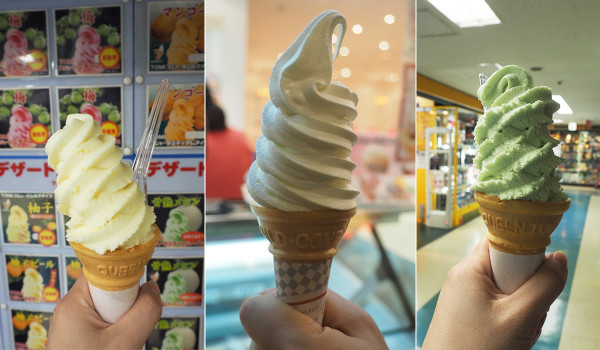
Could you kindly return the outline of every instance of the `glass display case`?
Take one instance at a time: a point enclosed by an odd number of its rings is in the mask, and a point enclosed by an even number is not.
[[[556,154],[564,159],[563,163],[557,167],[556,174],[562,178],[561,182],[564,184],[577,185],[593,185],[597,182],[599,177],[600,134],[594,132],[584,131],[554,131],[551,136],[561,141],[560,148],[555,148]]]
[[[389,347],[397,349],[414,348],[414,293],[415,273],[414,256],[406,257],[390,250],[385,243],[389,237],[406,240],[399,232],[413,232],[397,227],[400,210],[388,211],[366,209],[359,207],[358,212],[350,225],[353,229],[349,229],[340,242],[337,255],[333,261],[330,275],[329,288],[360,306],[370,314],[382,332]],[[240,203],[216,206],[211,203],[207,218],[207,229],[212,233],[208,236],[206,270],[206,349],[248,349],[250,341],[240,322],[239,311],[244,300],[266,289],[275,287],[273,258],[268,250],[269,242],[260,233],[256,219],[247,206]],[[358,224],[366,219],[374,226]],[[222,207],[227,207],[227,212],[217,212]],[[405,300],[409,300],[409,305],[404,305]]]
[[[474,142],[473,131],[478,117],[476,113],[459,107],[452,106],[432,107],[430,114],[435,117],[436,126],[427,127],[424,131],[425,138],[424,143],[425,155],[424,159],[426,174],[426,181],[425,186],[427,192],[425,206],[425,222],[428,227],[451,228],[461,224],[466,216],[476,213],[478,206],[474,198],[474,193],[471,187],[477,177],[477,170],[474,165],[473,160],[476,154],[476,147]]]

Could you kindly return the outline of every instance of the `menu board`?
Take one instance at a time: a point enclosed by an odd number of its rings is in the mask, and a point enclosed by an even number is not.
[[[13,347],[17,350],[40,349],[44,349],[47,341],[52,313],[48,312],[33,311],[18,309],[12,309],[11,312],[12,327],[13,333]]]
[[[154,257],[148,262],[146,271],[148,280],[154,280],[159,285],[163,306],[198,306],[202,304],[202,280],[204,260],[201,258],[178,258]]]
[[[46,76],[49,74],[47,16],[46,11],[20,11],[18,12],[0,12],[0,77]]]
[[[121,16],[122,10],[120,6],[110,7],[86,7],[55,10],[55,31],[57,36],[55,41],[58,65],[57,70],[58,75],[72,75],[95,74],[118,73],[122,72],[121,62],[122,22]]]
[[[203,230],[204,216],[203,210],[204,206],[204,194],[148,194],[148,203],[153,206],[156,217],[156,223],[162,233],[162,236],[158,244],[159,247],[191,247],[204,245],[204,234]]]
[[[199,342],[200,338],[199,334],[200,322],[200,318],[196,317],[162,317],[159,321],[147,340],[145,350],[175,349],[198,349],[200,345]]]
[[[13,88],[11,89],[0,89],[0,148],[22,149],[43,148],[52,131],[52,122],[50,98],[50,90],[47,88]]]
[[[115,137],[115,143],[118,147],[122,145],[122,132],[123,128],[122,117],[123,112],[122,103],[122,91],[121,86],[101,86],[99,87],[82,87],[58,88],[58,98],[61,129],[66,123],[67,115],[79,113],[89,114],[99,123],[103,134],[111,135]]]
[[[38,302],[56,302],[60,297],[60,274],[58,257],[41,255],[32,256],[28,255],[12,255],[6,254],[5,257],[6,270],[8,278],[8,288],[10,299],[15,301]]]
[[[172,84],[169,91],[166,102],[163,116],[157,138],[156,147],[193,147],[204,146],[204,132],[205,126],[204,103],[204,84]],[[158,85],[147,85],[148,107],[148,112],[152,108],[158,89]]]
[[[0,211],[2,220],[3,242],[10,244],[42,245],[46,247],[57,246],[55,201],[53,193],[0,193]]]
[[[77,279],[82,272],[82,265],[78,259],[74,256],[64,256],[65,264],[65,275],[67,291],[71,289]]]
[[[204,2],[196,1],[161,1],[148,3],[149,33],[149,72],[204,71]]]

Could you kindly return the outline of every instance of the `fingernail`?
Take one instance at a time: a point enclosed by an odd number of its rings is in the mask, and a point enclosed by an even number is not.
[[[153,280],[151,280],[147,283],[151,291],[152,291],[158,295],[160,295],[160,290],[158,284]]]
[[[560,267],[561,265],[562,270],[566,272],[568,268],[567,266],[568,260],[567,262],[567,258],[563,251],[558,251],[554,253],[553,254],[552,259],[559,264]]]

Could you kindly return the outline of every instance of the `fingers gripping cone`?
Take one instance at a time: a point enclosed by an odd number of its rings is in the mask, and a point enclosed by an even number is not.
[[[155,235],[150,241],[128,249],[119,249],[103,254],[99,254],[78,243],[72,242],[70,243],[83,267],[83,272],[89,283],[90,291],[96,310],[106,322],[114,323],[129,310],[137,297],[139,286],[139,282],[145,271],[145,267],[152,255],[155,247],[161,235],[160,231],[156,225],[150,226]]]
[[[475,198],[479,204],[482,218],[488,229],[486,236],[489,240],[490,250],[490,257],[495,283],[502,292],[510,294],[520,287],[537,269],[543,260],[546,248],[551,242],[550,236],[562,219],[563,213],[567,211],[570,205],[570,199],[559,202],[543,202],[520,200],[501,200],[495,196],[491,196],[475,191]]]
[[[261,232],[270,242],[269,250],[274,257],[277,297],[300,312],[310,317],[318,323],[322,324],[327,289],[332,258],[337,254],[337,246],[345,231],[350,220],[356,212],[356,208],[344,211],[339,210],[298,212],[288,212],[252,205],[252,210],[257,217]]]

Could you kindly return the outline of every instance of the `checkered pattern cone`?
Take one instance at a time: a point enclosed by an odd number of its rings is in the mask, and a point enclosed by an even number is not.
[[[107,291],[118,291],[128,289],[138,284],[145,271],[145,267],[152,255],[155,247],[161,235],[159,228],[155,225],[151,225],[155,234],[154,238],[144,244],[127,249],[119,249],[103,254],[99,254],[76,242],[70,242],[79,260],[83,266],[83,272],[89,283],[98,288]]]
[[[268,250],[274,255],[275,274],[278,298],[322,325],[322,320],[332,258],[337,254],[337,246],[347,227],[350,220],[356,212],[356,208],[344,211],[337,210],[302,212],[288,212],[252,205],[251,209],[257,216],[261,232],[271,243]]]

